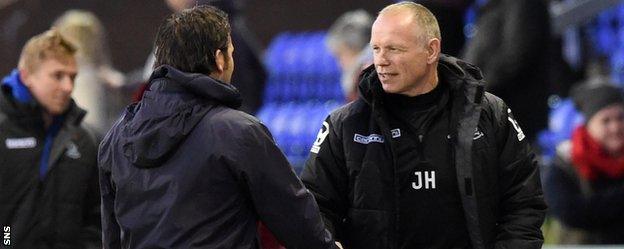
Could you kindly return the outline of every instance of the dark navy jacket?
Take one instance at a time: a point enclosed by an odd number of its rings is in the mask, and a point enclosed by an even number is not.
[[[99,160],[103,213],[103,239],[105,248],[260,248],[256,229],[258,220],[263,222],[287,248],[332,248],[333,241],[321,220],[314,198],[298,179],[266,128],[255,118],[235,109],[242,102],[236,88],[201,74],[188,74],[165,65],[155,70],[150,80],[151,86],[139,103],[131,106],[109,132],[100,146]]]

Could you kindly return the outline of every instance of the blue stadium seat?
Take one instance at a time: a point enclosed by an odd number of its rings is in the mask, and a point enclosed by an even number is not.
[[[571,99],[564,99],[555,108],[550,111],[549,118],[548,130],[541,132],[538,136],[538,142],[541,148],[543,160],[547,163],[555,156],[556,146],[560,143],[570,138],[573,131],[578,125],[582,124],[584,119],[581,113],[577,111]]]
[[[325,45],[326,31],[293,33],[287,32],[280,34],[270,43],[265,55],[265,60],[269,74],[264,96],[265,103],[258,113],[258,118],[265,123],[275,138],[277,144],[288,159],[297,173],[301,171],[324,118],[334,109],[343,103],[344,98],[340,84],[340,71],[337,62]]]

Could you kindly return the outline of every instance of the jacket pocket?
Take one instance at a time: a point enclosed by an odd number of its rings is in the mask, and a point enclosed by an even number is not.
[[[348,218],[346,224],[347,231],[345,231],[345,248],[360,249],[384,249],[388,248],[389,242],[388,243],[389,216],[388,211],[351,208],[348,212]]]

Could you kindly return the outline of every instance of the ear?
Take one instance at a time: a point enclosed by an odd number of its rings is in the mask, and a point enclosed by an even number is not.
[[[428,52],[427,62],[428,64],[432,64],[438,61],[439,56],[441,51],[441,41],[437,38],[434,38],[430,39],[427,46]]]
[[[25,86],[30,87],[31,84],[29,83],[31,82],[30,77],[31,77],[30,73],[27,69],[21,68],[18,69],[19,73],[19,76],[22,82]]]
[[[215,51],[215,62],[218,73],[222,73],[225,69],[225,55],[220,48]]]

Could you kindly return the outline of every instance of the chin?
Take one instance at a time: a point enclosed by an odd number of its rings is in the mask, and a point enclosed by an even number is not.
[[[390,93],[395,93],[398,91],[389,85],[382,83],[382,89],[385,91],[383,92]]]
[[[49,112],[50,114],[55,116],[60,115],[65,113],[68,108],[68,106],[64,106],[64,107],[55,108],[51,110],[49,110]]]
[[[614,144],[606,148],[605,149],[611,153],[609,154],[622,155],[624,152],[624,144],[618,143],[619,144]]]

